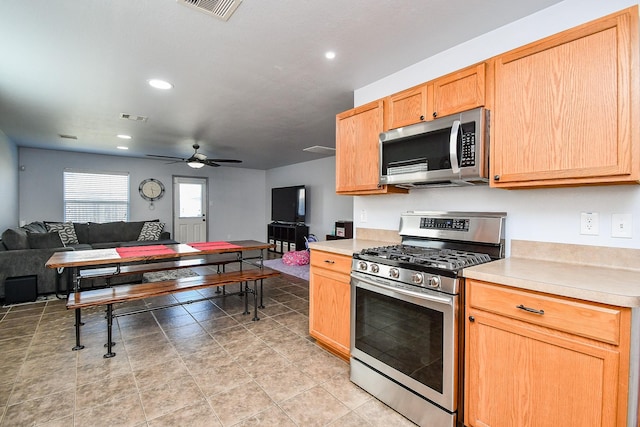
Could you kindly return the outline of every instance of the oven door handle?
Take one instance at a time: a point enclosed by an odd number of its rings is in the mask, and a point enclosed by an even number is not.
[[[452,172],[456,174],[460,172],[460,169],[458,161],[457,142],[459,132],[461,123],[459,120],[455,120],[452,125],[450,136],[450,151],[449,153]]]
[[[380,283],[367,280],[359,276],[352,275],[352,277],[370,287],[377,287],[385,290],[428,301],[451,306],[454,304],[452,297],[439,296],[422,293],[404,289],[398,288]]]

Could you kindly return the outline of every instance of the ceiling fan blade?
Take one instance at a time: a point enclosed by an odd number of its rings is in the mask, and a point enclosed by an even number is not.
[[[227,163],[242,163],[242,160],[232,159],[209,159],[214,162]]]
[[[154,155],[150,154],[146,154],[147,157],[151,157],[163,159],[171,159],[179,161],[185,161],[186,159],[178,157],[172,156]]]
[[[220,165],[216,163],[212,160],[210,159],[204,159],[206,160],[201,160],[200,162],[205,164],[206,165],[214,167],[219,167]]]

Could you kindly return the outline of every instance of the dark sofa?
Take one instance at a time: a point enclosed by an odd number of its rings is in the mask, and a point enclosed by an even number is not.
[[[61,251],[113,248],[124,246],[136,246],[156,244],[176,244],[177,242],[171,239],[170,233],[163,231],[164,224],[156,220],[151,221],[96,223],[33,222],[24,226],[5,230],[0,241],[0,300],[5,298],[5,279],[9,278],[33,275],[37,276],[37,294],[42,295],[56,292],[56,271],[45,267],[45,263],[53,253]],[[142,280],[141,276],[121,277],[121,281],[131,282]],[[97,280],[82,284],[84,286],[98,286],[103,283]],[[66,288],[66,283],[61,283],[62,289]],[[118,280],[114,279],[111,284],[117,284]]]

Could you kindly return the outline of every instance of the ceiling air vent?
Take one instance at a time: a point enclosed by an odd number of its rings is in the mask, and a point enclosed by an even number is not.
[[[303,149],[303,151],[315,153],[320,154],[327,154],[331,155],[335,154],[335,148],[334,148],[323,146],[315,145],[317,146],[313,146],[309,147]]]
[[[177,0],[177,2],[200,11],[218,18],[222,20],[227,21],[243,0]]]
[[[78,139],[77,136],[68,134],[58,134],[59,137],[65,139],[69,139],[76,140]]]
[[[140,116],[126,113],[121,113],[120,116],[121,119],[129,120],[131,121],[146,122],[148,118],[144,116]]]

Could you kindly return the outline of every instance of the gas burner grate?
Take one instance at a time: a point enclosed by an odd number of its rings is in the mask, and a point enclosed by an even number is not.
[[[491,257],[487,254],[449,249],[437,249],[406,245],[396,245],[365,249],[361,253],[365,255],[373,256],[382,259],[386,259],[448,270],[457,270],[461,268],[473,266],[491,261]]]

